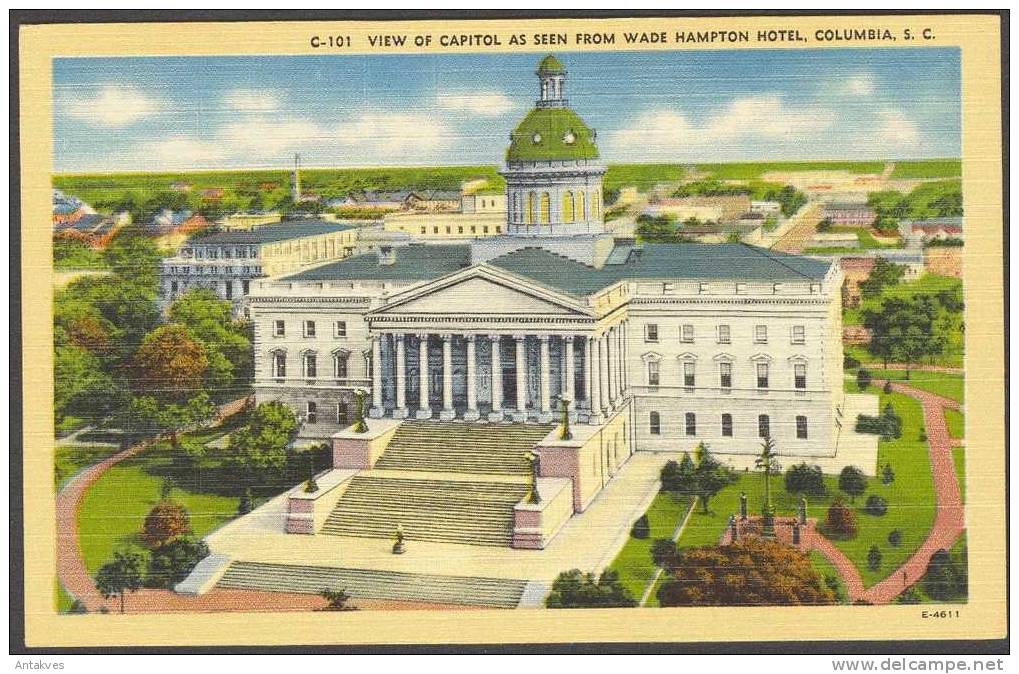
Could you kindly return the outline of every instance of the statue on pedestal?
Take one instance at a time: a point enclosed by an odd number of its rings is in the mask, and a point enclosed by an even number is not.
[[[560,398],[561,412],[561,417],[562,423],[559,438],[561,440],[571,440],[573,436],[569,426],[569,417],[568,410],[570,401],[564,398]]]
[[[355,399],[355,412],[356,418],[352,430],[356,433],[365,433],[369,430],[364,417],[364,413],[366,390],[358,388],[354,391]]]
[[[779,472],[781,468],[776,459],[774,448],[775,444],[773,440],[769,435],[762,444],[762,450],[755,462],[755,467],[764,471],[765,475],[764,486],[764,500],[762,510],[762,518],[763,522],[762,537],[769,539],[775,539],[774,524],[775,511],[771,500],[770,485],[770,477],[773,472]]]
[[[799,505],[799,524],[804,526],[807,522],[807,501],[805,497],[801,497]]]
[[[531,475],[531,482],[527,502],[531,504],[541,504],[541,499],[538,487],[538,479],[540,463],[540,458],[538,454],[528,451],[525,455],[525,459],[529,464]]]
[[[739,499],[740,503],[740,519],[745,520],[748,518],[748,513],[747,496],[745,492],[741,491]]]
[[[398,524],[396,528],[395,537],[395,542],[392,548],[392,554],[402,554],[405,552],[404,539],[404,535],[402,530],[402,526]]]

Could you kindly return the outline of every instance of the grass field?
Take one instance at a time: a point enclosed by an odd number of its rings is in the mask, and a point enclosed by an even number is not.
[[[752,179],[761,177],[764,173],[773,172],[823,171],[844,171],[856,174],[879,173],[884,169],[884,162],[820,161],[806,161],[802,162],[757,162],[722,164],[700,164],[696,166],[698,170],[709,173],[720,179],[729,180]]]
[[[55,581],[54,595],[54,601],[57,613],[68,613],[74,600],[72,598],[64,589],[59,580]]]
[[[630,538],[608,568],[619,573],[620,581],[634,599],[639,601],[648,585],[653,579],[657,569],[651,560],[650,549],[655,539],[664,538],[671,539],[676,529],[683,520],[691,505],[691,499],[662,491],[654,499],[647,511],[650,533],[649,537],[645,539]]]
[[[56,446],[55,453],[55,483],[58,488],[68,479],[81,470],[98,462],[119,451],[119,446],[109,446],[103,447],[78,445]]]
[[[892,178],[913,179],[927,179],[961,177],[961,159],[936,159],[934,160],[910,161],[897,162],[891,176]]]
[[[844,585],[837,570],[823,555],[816,551],[811,551],[809,555],[811,563],[814,568],[822,578],[832,577],[836,579],[841,590],[844,599],[848,599]],[[849,603],[845,601],[841,603]]]
[[[964,404],[964,376],[959,374],[925,371],[910,371],[908,381],[904,370],[884,369],[878,366],[867,367],[874,378],[887,379],[895,381],[900,381],[913,387],[945,397]]]
[[[953,438],[965,438],[964,414],[954,409],[946,409],[944,413],[949,434]]]

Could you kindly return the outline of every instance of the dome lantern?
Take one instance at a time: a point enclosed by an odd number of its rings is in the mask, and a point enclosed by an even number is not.
[[[549,54],[539,62],[536,72],[539,80],[539,98],[537,102],[537,107],[564,107],[568,104],[564,96],[564,84],[566,76],[566,70],[555,56]]]

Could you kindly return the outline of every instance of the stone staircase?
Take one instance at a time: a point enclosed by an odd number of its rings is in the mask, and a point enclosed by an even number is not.
[[[513,608],[517,606],[528,583],[521,580],[475,577],[445,576],[376,570],[247,562],[233,562],[217,584],[216,588],[241,589],[318,594],[323,590],[344,590],[354,598]]]
[[[553,425],[503,424],[471,424],[431,422],[403,422],[375,467],[379,469],[465,473],[473,475],[530,475],[524,455],[553,429]]]
[[[527,493],[528,486],[527,477],[508,481],[480,481],[461,478],[457,475],[417,472],[367,471],[355,476],[324,524],[321,533],[334,535],[393,539],[398,523],[402,528],[406,539],[476,545],[509,546],[512,540],[513,508]]]

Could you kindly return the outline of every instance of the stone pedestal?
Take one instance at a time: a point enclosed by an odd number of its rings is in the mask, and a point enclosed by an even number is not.
[[[375,419],[379,419],[384,417],[385,410],[381,408],[374,407],[369,410],[368,414],[369,418]]]
[[[404,408],[398,408],[393,410],[392,415],[392,419],[404,419],[408,417],[408,410]]]
[[[488,414],[487,418],[489,422],[499,422],[503,421],[504,417],[504,413],[501,411],[493,411]]]
[[[433,418],[433,411],[429,408],[425,408],[423,409],[418,409],[415,414],[415,418],[419,420],[427,420]]]
[[[439,418],[442,421],[452,421],[455,417],[455,411],[452,409],[444,409],[440,411]]]
[[[515,411],[511,413],[511,417],[513,421],[519,423],[523,423],[527,421],[527,413],[525,412]]]
[[[463,416],[463,420],[468,422],[472,422],[477,421],[481,418],[481,413],[477,410],[467,410]]]

